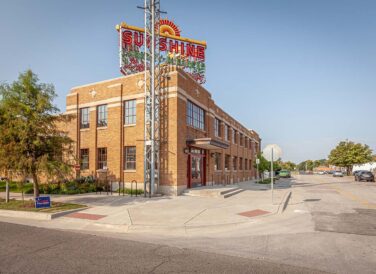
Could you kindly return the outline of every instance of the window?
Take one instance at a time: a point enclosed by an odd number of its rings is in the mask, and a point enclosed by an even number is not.
[[[221,135],[221,123],[219,119],[215,118],[214,125],[215,136],[218,137],[222,136]]]
[[[107,105],[99,105],[101,106],[97,106],[97,126],[99,127],[103,127],[107,126]]]
[[[80,169],[83,170],[89,169],[89,149],[81,149],[80,152]]]
[[[129,100],[124,102],[124,124],[127,125],[136,124],[136,101],[135,99],[133,100]]]
[[[229,170],[230,168],[230,155],[227,155],[226,153],[225,158],[225,170]]]
[[[244,137],[244,144],[245,148],[248,148],[248,138],[246,137]]]
[[[252,160],[249,160],[249,169],[252,169]]]
[[[97,169],[103,169],[107,168],[107,148],[98,148],[97,157]]]
[[[124,169],[127,170],[135,170],[136,168],[136,147],[134,146],[128,146],[124,148]]]
[[[247,170],[248,170],[248,159],[244,159],[244,169]]]
[[[214,170],[222,170],[222,154],[220,153],[215,153],[215,159]]]
[[[187,124],[195,128],[197,128],[203,130],[205,129],[205,111],[201,108],[189,101],[187,101],[187,111],[186,115],[187,119]]]
[[[90,125],[89,120],[89,108],[81,108],[80,111],[80,128],[89,128]]]
[[[237,164],[238,158],[234,156],[233,159],[233,170],[237,170]]]
[[[239,170],[243,170],[243,158],[239,158]]]
[[[237,144],[237,134],[236,130],[233,129],[233,143],[236,144]]]
[[[240,142],[240,146],[243,146],[243,135],[241,132],[239,135]]]
[[[229,127],[226,123],[225,126],[224,133],[225,141],[229,141],[229,131],[228,133],[229,129]]]

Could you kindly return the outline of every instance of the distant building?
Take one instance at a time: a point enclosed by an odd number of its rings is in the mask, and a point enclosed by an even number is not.
[[[313,170],[315,173],[320,172],[329,172],[335,170],[334,168],[325,166],[320,166],[313,169]]]
[[[376,170],[376,162],[372,162],[368,163],[359,165],[353,165],[353,171],[361,170],[365,170],[375,172]]]

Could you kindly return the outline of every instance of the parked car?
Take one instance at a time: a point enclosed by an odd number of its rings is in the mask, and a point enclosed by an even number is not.
[[[355,181],[360,181],[375,182],[375,178],[373,173],[369,171],[362,171],[355,173]]]
[[[280,173],[279,174],[280,178],[291,178],[291,172],[288,170],[282,170],[278,172]]]
[[[345,175],[340,171],[336,171],[333,173],[333,177],[342,177]]]
[[[353,171],[353,176],[356,176],[357,173],[362,172],[367,170],[355,170],[357,171]]]

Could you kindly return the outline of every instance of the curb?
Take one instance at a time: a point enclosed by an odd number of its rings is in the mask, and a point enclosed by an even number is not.
[[[81,208],[73,209],[59,212],[51,213],[36,212],[28,211],[5,210],[0,210],[0,216],[3,217],[22,218],[36,220],[51,220],[65,215],[79,211],[88,209],[88,207],[83,207]]]
[[[286,209],[290,199],[292,195],[292,191],[290,190],[287,195],[286,194],[282,201],[279,207],[278,212],[280,214],[282,214]]]

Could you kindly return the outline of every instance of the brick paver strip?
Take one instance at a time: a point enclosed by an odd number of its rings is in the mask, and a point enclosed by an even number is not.
[[[271,213],[269,211],[265,211],[260,209],[256,209],[256,210],[247,211],[245,212],[239,213],[237,214],[243,216],[248,217],[254,217],[267,214]]]
[[[75,218],[91,220],[98,220],[107,216],[107,215],[90,214],[86,213],[73,213],[66,215],[66,217]]]

